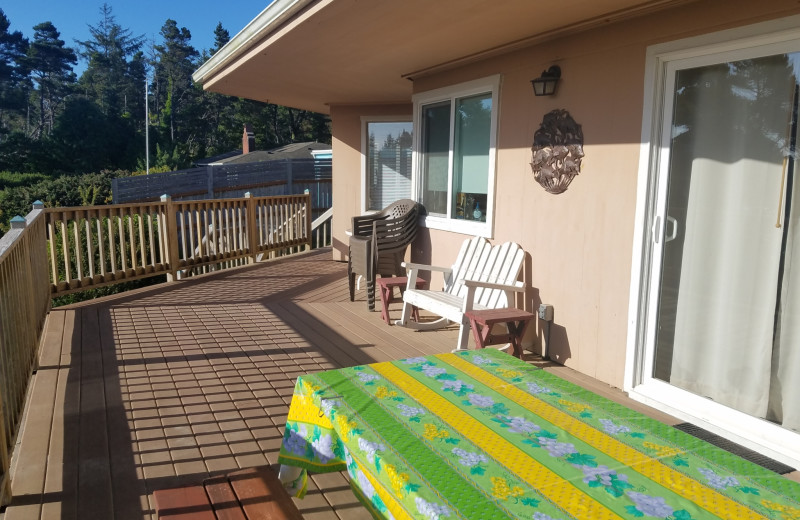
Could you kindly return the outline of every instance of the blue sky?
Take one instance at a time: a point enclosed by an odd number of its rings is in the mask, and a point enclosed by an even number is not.
[[[269,4],[270,0],[255,1],[251,0],[227,0],[223,2],[206,0],[107,0],[118,24],[131,30],[133,35],[144,35],[149,42],[160,43],[160,29],[168,18],[175,19],[179,27],[186,27],[192,34],[191,44],[200,52],[213,46],[213,30],[220,21],[232,37],[254,18]],[[45,21],[51,21],[61,33],[62,39],[71,47],[75,47],[74,40],[89,40],[88,25],[96,25],[100,19],[100,9],[104,0],[11,0],[7,0],[0,5],[10,22],[10,31],[20,31],[30,40],[33,35],[32,26]],[[86,64],[79,62],[76,73],[80,74]]]

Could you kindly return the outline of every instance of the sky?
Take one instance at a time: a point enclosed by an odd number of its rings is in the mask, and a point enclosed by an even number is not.
[[[223,2],[207,0],[106,0],[117,22],[121,27],[130,29],[133,36],[144,35],[148,42],[160,43],[160,29],[168,18],[175,20],[179,27],[186,27],[192,34],[191,44],[200,52],[213,46],[214,37],[213,32],[219,21],[232,37],[240,31],[269,4],[271,0],[227,0]],[[88,26],[98,24],[103,0],[1,0],[0,7],[10,22],[10,31],[21,31],[30,41],[33,36],[33,26],[50,20],[60,32],[67,45],[76,48],[75,40],[87,41],[90,37]],[[79,75],[87,65],[79,59],[78,65],[74,70]]]

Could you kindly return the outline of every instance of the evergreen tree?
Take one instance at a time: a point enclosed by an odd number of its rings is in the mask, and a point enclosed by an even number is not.
[[[78,62],[74,51],[70,48],[65,46],[65,42],[60,39],[60,33],[52,23],[48,21],[34,26],[34,38],[28,50],[27,61],[37,87],[38,99],[39,125],[32,133],[36,138],[49,134],[53,127],[59,104],[68,93],[75,82],[75,75],[71,67]]]
[[[214,46],[211,50],[212,55],[217,52],[226,44],[230,41],[230,34],[222,25],[219,21],[214,31],[215,40],[214,38]]]
[[[123,28],[117,23],[109,4],[104,4],[100,9],[101,20],[96,25],[88,27],[92,39],[78,42],[80,56],[87,60],[89,65],[79,81],[84,93],[98,104],[103,113],[110,116],[119,116],[130,112],[128,102],[134,99],[143,86],[143,77],[136,71],[136,78],[131,76],[128,58],[134,58],[142,47],[144,36],[132,36],[131,31]],[[141,78],[141,84],[134,82]]]
[[[10,22],[1,8],[0,11],[0,135],[9,132],[7,125],[10,113],[23,113],[26,103],[26,94],[31,84],[27,80],[28,72],[26,68],[26,57],[28,46],[28,42],[19,31],[9,32]]]
[[[194,60],[199,54],[190,42],[192,33],[184,27],[179,29],[175,20],[168,19],[160,31],[164,44],[155,46],[156,56],[154,85],[157,91],[160,124],[168,133],[171,147],[188,144],[185,139],[191,137],[190,124],[183,125],[182,116],[191,111],[191,106],[197,96],[191,77],[196,65]]]

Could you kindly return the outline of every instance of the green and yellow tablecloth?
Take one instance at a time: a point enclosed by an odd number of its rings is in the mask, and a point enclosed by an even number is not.
[[[739,519],[755,518],[800,519],[800,485],[677,430],[603,398],[501,352],[491,349],[408,359],[329,371],[300,377],[297,381],[278,462],[316,472],[347,470],[355,493],[376,518],[470,519],[521,518],[538,520],[561,519],[655,518],[681,520],[714,518]],[[306,472],[302,472],[299,495],[304,494]]]

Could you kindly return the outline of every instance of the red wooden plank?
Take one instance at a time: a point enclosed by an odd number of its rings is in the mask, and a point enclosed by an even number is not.
[[[204,486],[210,502],[218,520],[247,520],[239,502],[227,478],[225,477],[214,477],[204,481]]]
[[[186,487],[154,491],[154,496],[158,520],[216,520],[211,504],[203,486],[191,486]]]
[[[279,519],[296,520],[302,520],[302,516],[275,473],[270,468],[254,468],[228,474],[228,478],[244,511],[249,520],[275,520]]]

